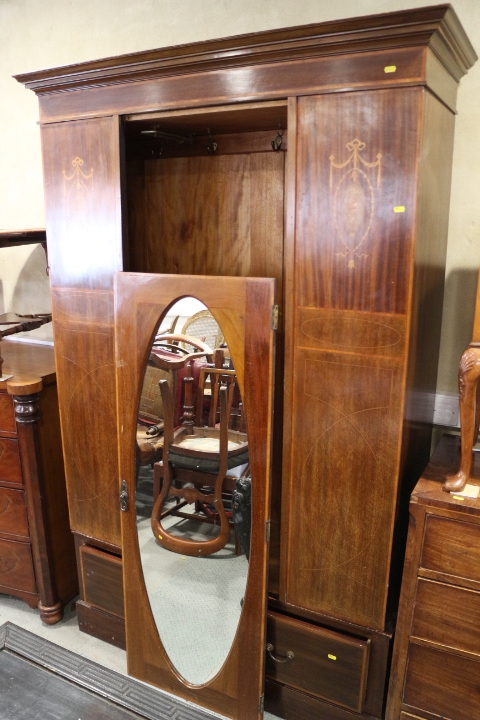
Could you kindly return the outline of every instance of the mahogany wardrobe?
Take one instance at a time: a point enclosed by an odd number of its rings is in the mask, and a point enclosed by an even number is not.
[[[272,487],[265,707],[284,718],[382,718],[403,556],[409,494],[429,458],[441,321],[457,85],[477,57],[451,6],[441,5],[387,14],[265,32],[138,53],[16,76],[39,97],[56,361],[71,526],[76,538],[81,595],[77,610],[82,629],[121,646],[125,643],[117,440],[113,282],[115,272],[275,278],[278,309],[272,448]]]

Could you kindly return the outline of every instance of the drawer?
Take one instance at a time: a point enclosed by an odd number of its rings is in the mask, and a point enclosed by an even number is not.
[[[0,480],[2,481],[22,484],[22,476],[18,444],[18,440],[12,439],[0,438]]]
[[[13,400],[10,395],[4,393],[0,393],[0,431],[11,432],[16,432],[16,424],[13,405]]]
[[[480,526],[475,524],[436,517],[427,516],[426,527],[422,552],[421,567],[430,570],[473,580],[480,581]]]
[[[436,582],[419,579],[417,589],[413,622],[411,634],[416,637],[442,645],[476,654],[480,656],[480,593],[478,592]]]
[[[123,581],[122,560],[118,557],[87,545],[82,545],[79,549],[80,566],[83,588],[83,595],[82,599],[86,602],[103,610],[123,618],[124,614]]]
[[[411,707],[414,714],[418,710],[432,713],[446,720],[473,720],[480,717],[480,663],[474,660],[413,643],[410,644],[403,703]]]
[[[16,589],[34,593],[36,592],[35,579],[30,544],[19,542],[0,539],[0,585]]]
[[[7,533],[24,537],[28,537],[29,532],[24,493],[20,490],[0,487],[0,532]]]
[[[368,669],[370,641],[357,639],[295,619],[289,618],[274,612],[269,612],[267,618],[267,642],[273,646],[272,654],[281,659],[287,658],[287,652],[293,652],[294,658],[284,662],[275,662],[267,651],[266,675],[273,680],[360,712],[364,701]]]

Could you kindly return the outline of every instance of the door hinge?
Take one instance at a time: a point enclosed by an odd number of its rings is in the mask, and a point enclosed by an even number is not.
[[[270,542],[271,526],[271,521],[270,519],[266,521],[266,542],[268,543]]]
[[[279,309],[277,304],[273,305],[272,306],[272,314],[271,323],[272,329],[276,331],[278,329],[278,325]]]
[[[259,705],[259,713],[263,713],[264,711],[264,694],[262,694],[260,698]]]
[[[127,485],[125,480],[122,480],[121,486],[121,490],[120,494],[119,499],[120,510],[123,512],[126,512],[128,508],[128,494]]]

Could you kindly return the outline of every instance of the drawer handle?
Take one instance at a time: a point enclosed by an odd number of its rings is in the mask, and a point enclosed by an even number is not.
[[[282,658],[274,655],[273,651],[274,649],[273,645],[269,642],[266,647],[267,650],[272,660],[278,663],[285,663],[289,661],[294,659],[295,656],[293,651],[288,651],[286,657]]]

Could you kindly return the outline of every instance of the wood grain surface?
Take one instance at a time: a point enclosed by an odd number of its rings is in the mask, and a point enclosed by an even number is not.
[[[116,278],[116,348],[117,386],[120,422],[118,429],[121,477],[126,479],[130,499],[130,510],[122,514],[122,529],[124,572],[129,581],[125,585],[125,603],[129,673],[232,718],[258,718],[263,685],[267,560],[266,523],[269,513],[273,359],[273,332],[271,328],[271,310],[274,299],[274,281],[261,279],[119,273]],[[186,294],[199,298],[210,310],[220,325],[234,363],[246,416],[252,479],[252,528],[248,580],[237,633],[228,657],[216,676],[205,685],[192,687],[184,681],[173,668],[162,645],[149,604],[142,573],[139,551],[134,498],[136,478],[134,456],[136,413],[144,371],[154,334],[166,309],[176,298]],[[242,661],[248,657],[248,666]]]

